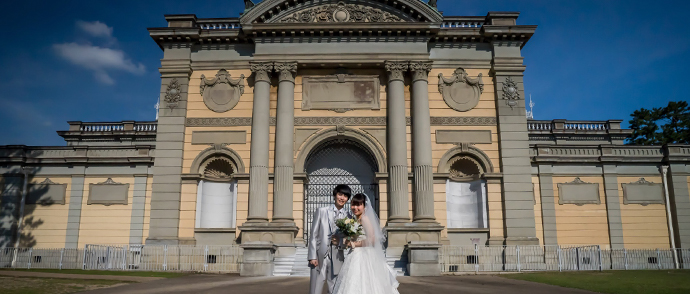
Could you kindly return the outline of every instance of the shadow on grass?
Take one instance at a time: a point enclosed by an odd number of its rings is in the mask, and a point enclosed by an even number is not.
[[[511,275],[504,275],[501,277],[512,279],[542,283],[570,288],[580,289],[609,294],[661,294],[690,293],[690,271],[686,270],[632,270],[630,271],[556,272],[530,273]]]

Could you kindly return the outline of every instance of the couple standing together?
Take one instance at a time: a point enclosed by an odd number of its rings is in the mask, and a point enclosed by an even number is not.
[[[322,294],[324,282],[328,283],[328,293],[335,294],[398,294],[396,272],[387,264],[383,248],[384,236],[381,229],[379,219],[374,210],[370,199],[364,194],[354,195],[351,200],[351,211],[347,211],[344,207],[351,196],[351,188],[346,185],[337,185],[333,192],[334,204],[330,206],[319,208],[314,214],[311,231],[309,236],[308,257],[311,270],[310,283],[310,294]],[[362,229],[356,238],[347,238],[338,228],[335,222],[339,219],[353,219],[361,225]],[[347,249],[348,253],[347,259],[344,254]]]

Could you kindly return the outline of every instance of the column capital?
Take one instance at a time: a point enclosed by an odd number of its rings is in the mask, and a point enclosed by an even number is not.
[[[288,81],[294,83],[295,81],[295,76],[297,69],[298,62],[275,62],[274,67],[275,71],[279,73],[279,80],[280,82],[284,81]]]
[[[404,62],[398,61],[385,61],[385,68],[388,73],[389,82],[398,80],[400,81],[404,81],[404,73],[408,71],[409,67],[409,62],[405,61]]]
[[[422,61],[419,61],[415,62],[410,62],[409,68],[412,73],[412,80],[413,82],[421,80],[423,80],[428,82],[428,75],[432,68],[432,66],[433,62]]]
[[[273,70],[274,66],[275,65],[271,62],[256,63],[252,62],[251,64],[250,62],[250,69],[254,74],[255,72],[255,80],[256,82],[260,81],[264,81],[270,83],[270,74]]]

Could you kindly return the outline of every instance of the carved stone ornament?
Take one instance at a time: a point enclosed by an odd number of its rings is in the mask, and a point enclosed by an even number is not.
[[[511,108],[518,105],[518,100],[520,99],[520,95],[519,93],[517,84],[513,81],[511,77],[508,77],[503,84],[503,92],[502,97]]]
[[[261,81],[269,82],[270,84],[270,74],[273,70],[274,66],[273,63],[251,63],[250,65],[250,69],[255,75],[255,80],[256,82]]]
[[[644,178],[640,178],[638,181],[622,184],[623,194],[623,205],[638,204],[644,206],[652,204],[665,204],[665,200],[663,186],[662,184],[650,182]]]
[[[49,178],[47,178],[42,182],[39,184],[46,185],[58,185],[58,184],[54,182]]]
[[[478,161],[473,158],[469,156],[455,156],[449,163],[450,167],[449,170],[450,178],[453,180],[459,181],[470,178],[473,179],[484,173],[483,169],[481,165]]]
[[[113,180],[112,178],[109,178],[105,181],[100,183],[96,183],[99,185],[122,185],[122,183],[118,183]]]
[[[405,72],[409,69],[409,64],[405,62],[386,62],[385,64],[385,68],[388,73],[389,77],[389,81],[399,80],[400,81],[404,81],[404,76]]]
[[[181,98],[181,87],[177,79],[173,78],[170,82],[167,87],[166,94],[164,100],[169,108],[172,110],[172,109],[177,107],[179,102]]]
[[[241,75],[239,79],[231,79],[229,74],[226,70],[222,69],[216,74],[216,78],[208,79],[203,75],[201,77],[200,92],[206,105],[209,109],[220,113],[228,111],[236,106],[239,101],[240,97],[244,92],[244,80],[245,76]]]
[[[476,107],[483,92],[484,85],[482,79],[482,74],[480,73],[476,79],[471,79],[463,68],[457,68],[451,78],[448,79],[444,77],[442,73],[439,74],[439,81],[438,88],[448,106],[457,111],[468,111]]]
[[[431,71],[432,67],[432,63],[430,62],[411,62],[410,64],[410,68],[409,68],[412,73],[412,82],[420,80],[428,81],[428,73]]]
[[[336,22],[403,22],[404,20],[397,16],[379,9],[368,6],[356,4],[345,4],[343,1],[336,4],[328,4],[306,9],[301,11],[290,14],[278,20],[278,22],[291,23]]]
[[[275,71],[279,73],[279,81],[289,81],[293,83],[295,82],[295,74],[297,70],[297,63],[293,62],[288,62],[286,63],[275,63],[274,67]]]

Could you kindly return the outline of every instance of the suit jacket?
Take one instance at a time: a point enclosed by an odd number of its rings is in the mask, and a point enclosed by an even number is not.
[[[313,260],[315,259],[319,261],[319,267],[321,267],[325,256],[331,244],[330,237],[336,234],[337,229],[335,222],[338,214],[334,205],[320,208],[314,213],[311,231],[309,236],[308,255],[308,260]],[[335,255],[343,255],[336,252],[332,252],[332,259],[337,259]],[[350,212],[346,210],[345,215],[348,219],[352,217]],[[334,245],[332,251],[336,251],[335,246]]]

